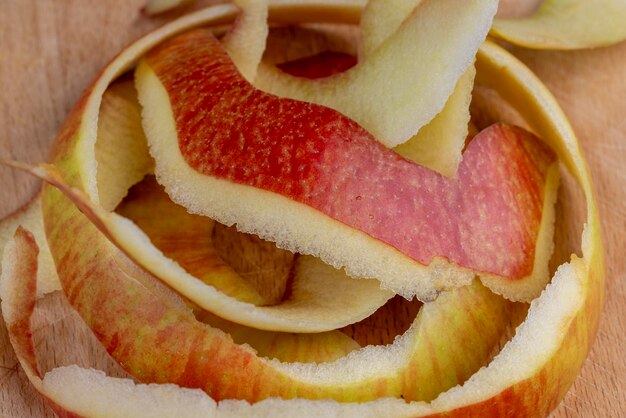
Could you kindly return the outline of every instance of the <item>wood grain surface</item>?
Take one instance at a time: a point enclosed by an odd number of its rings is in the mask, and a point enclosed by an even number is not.
[[[626,42],[612,47],[578,52],[540,52],[513,48],[514,53],[530,66],[555,94],[569,117],[582,143],[593,177],[603,221],[607,261],[606,303],[598,336],[580,375],[562,403],[554,413],[554,417],[617,417],[626,415],[626,309]],[[139,13],[144,0],[0,0],[0,156],[33,163],[45,160],[56,132],[70,109],[88,83],[116,53],[137,36],[173,17],[149,19]],[[36,321],[49,324],[44,331],[34,333],[44,361],[43,369],[48,370],[54,365],[74,363],[98,367],[114,375],[123,376],[124,372],[110,360],[66,303],[60,293],[41,301]],[[32,417],[51,416],[25,378],[8,343],[4,325],[0,319],[0,417]],[[38,189],[38,182],[31,177],[0,167],[0,218],[19,207]],[[510,1],[506,5],[512,10],[529,9],[537,0],[522,3]]]

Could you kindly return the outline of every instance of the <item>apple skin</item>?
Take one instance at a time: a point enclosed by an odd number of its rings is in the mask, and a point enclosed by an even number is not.
[[[556,351],[551,353],[545,364],[533,374],[522,381],[504,389],[500,392],[482,401],[456,407],[444,412],[424,415],[431,417],[500,417],[505,416],[516,417],[520,416],[537,417],[548,416],[561,401],[576,378],[583,364],[598,331],[599,318],[604,302],[604,261],[602,243],[594,239],[593,247],[583,260],[577,258],[573,261],[578,276],[572,278],[581,282],[583,302],[573,318],[564,318],[566,325],[562,339]]]
[[[561,356],[559,361],[550,361],[533,376],[505,390],[488,400],[461,407],[453,405],[444,413],[428,413],[428,406],[424,404],[414,404],[412,408],[398,408],[397,415],[406,417],[406,413],[414,408],[413,416],[469,417],[494,416],[544,416],[554,408],[568,387],[570,378],[575,378],[577,362],[573,363],[569,360],[579,358],[581,363],[590,342],[589,336],[593,336],[597,330],[593,325],[588,327],[588,318],[580,312],[569,322],[563,343],[552,357]],[[10,262],[4,265],[17,265],[17,269],[13,266],[4,273],[2,293],[3,305],[3,314],[9,330],[12,343],[25,370],[31,381],[47,400],[52,408],[61,416],[80,416],[53,402],[48,397],[47,390],[41,385],[41,375],[36,366],[36,353],[33,345],[30,318],[35,305],[37,260],[37,247],[32,236],[20,229],[16,235],[17,245],[21,247]],[[603,283],[601,273],[598,277],[589,276],[584,260],[575,258],[572,263],[576,270],[575,275],[583,279],[585,292],[582,296],[587,302],[581,308],[585,309],[596,308],[588,303],[601,303],[603,286],[587,286]],[[591,255],[592,266],[601,261],[601,252],[592,251]],[[445,403],[440,402],[433,409],[438,410],[445,409]],[[594,289],[601,290],[593,295],[587,291]],[[342,404],[335,404],[338,412],[342,410]],[[317,405],[311,402],[310,406],[313,412]],[[248,405],[240,405],[245,412]],[[390,415],[396,415],[390,407]],[[8,302],[14,306],[7,307]],[[6,278],[15,277],[11,281]]]
[[[37,293],[37,280],[39,248],[34,235],[19,225],[13,237],[8,243],[7,247],[12,247],[3,253],[2,263],[4,267],[0,284],[0,297],[2,301],[2,312],[11,344],[18,360],[28,378],[42,396],[47,404],[59,417],[80,418],[80,416],[68,411],[48,397],[42,387],[42,375],[38,366],[31,319],[36,305]]]
[[[509,312],[519,308],[477,284],[457,291],[432,303],[424,315],[432,316],[419,330],[432,338],[414,337],[421,345],[412,352],[405,366],[390,376],[373,374],[358,380],[333,378],[329,384],[315,384],[286,373],[258,357],[248,348],[234,344],[227,334],[198,322],[192,315],[149,289],[155,278],[142,271],[101,235],[94,226],[65,196],[47,193],[44,205],[48,218],[47,229],[52,250],[66,296],[109,353],[132,375],[144,382],[175,383],[185,387],[201,388],[215,399],[241,399],[256,401],[273,396],[288,398],[301,397],[313,399],[331,398],[344,401],[359,401],[404,395],[406,399],[418,398],[427,399],[457,383],[458,378],[471,375],[488,357],[508,325]],[[468,326],[476,328],[468,337],[468,347],[453,344],[449,339],[459,335],[460,330],[467,330]],[[460,355],[468,355],[466,363],[475,365],[465,371],[456,370],[455,359]],[[452,347],[454,355],[433,356],[432,345]],[[468,303],[476,307],[472,314],[459,316],[457,311]],[[447,323],[446,332],[437,331],[441,323]],[[73,235],[73,242],[67,245],[67,232]],[[425,361],[433,368],[419,367]]]
[[[604,287],[604,274],[603,253],[598,215],[587,170],[574,136],[569,135],[566,119],[542,115],[534,125],[543,137],[551,140],[553,144],[559,144],[559,139],[553,139],[562,133],[563,127],[556,122],[565,120],[565,139],[559,153],[562,160],[575,172],[585,191],[588,200],[589,220],[584,251],[584,266],[578,263],[578,276],[570,279],[579,281],[582,291],[580,297],[581,303],[574,316],[565,318],[563,333],[559,338],[558,348],[546,354],[546,361],[534,373],[530,374],[522,381],[511,385],[499,392],[496,390],[459,404],[440,404],[437,408],[438,412],[414,414],[417,416],[524,416],[545,416],[554,408],[574,379],[587,353],[597,331],[598,318],[603,303]],[[65,143],[58,143],[56,147],[57,161],[61,164],[66,164],[67,172],[77,178],[76,169],[73,165],[78,163],[73,152],[78,135],[77,130],[69,128],[72,124],[76,128],[80,123],[80,115],[84,109],[79,106],[73,111],[74,119],[66,121],[65,130]],[[513,89],[521,105],[520,109],[528,109],[532,107],[533,99]],[[81,216],[77,211],[73,212],[69,211],[68,215],[75,217]],[[533,96],[542,97],[533,85]],[[559,108],[553,99],[547,105]],[[77,223],[79,228],[74,228],[73,232],[80,232],[81,223]],[[52,188],[47,187],[48,193],[54,193]],[[70,240],[74,237],[66,234],[66,239]],[[549,134],[546,130],[553,129],[553,135]],[[523,88],[525,80],[520,78]],[[505,61],[509,66],[511,61]],[[88,98],[85,96],[82,103]]]
[[[432,317],[422,331],[431,338],[415,338],[423,344],[417,349],[404,372],[392,378],[385,376],[354,382],[334,383],[322,387],[289,378],[260,359],[249,350],[235,344],[222,332],[199,323],[189,314],[150,291],[149,282],[153,281],[109,242],[76,206],[61,192],[46,185],[43,200],[47,234],[65,292],[71,305],[76,309],[110,354],[133,375],[145,382],[173,382],[185,387],[201,387],[215,399],[240,398],[255,401],[269,396],[323,398],[357,401],[404,394],[406,399],[428,399],[468,377],[487,360],[508,325],[509,311],[518,308],[480,286],[462,289],[456,304],[444,305],[444,309],[436,308],[438,301],[427,310]],[[57,160],[58,166],[76,187],[82,187],[81,179],[75,173],[79,150],[74,148],[71,155]],[[60,137],[80,138],[77,128],[80,124],[68,120]],[[453,351],[432,359],[432,345],[449,347]],[[458,315],[468,305],[477,307],[472,312],[483,320],[470,315]],[[448,342],[460,335],[472,354],[462,345]],[[447,334],[438,329],[441,323],[446,323]],[[459,367],[456,359],[468,356]],[[430,368],[419,367],[423,363],[429,364]],[[86,214],[89,208],[81,207]]]
[[[442,257],[457,266],[510,279],[521,279],[532,274],[537,237],[541,221],[545,180],[556,159],[554,154],[536,138],[518,128],[497,125],[478,135],[468,146],[457,179],[448,179],[387,149],[354,122],[330,108],[269,95],[246,83],[212,34],[204,30],[197,30],[165,42],[147,54],[146,61],[167,91],[176,125],[180,150],[188,166],[208,177],[218,178],[272,192],[313,208],[394,248],[423,265],[429,265],[435,257]]]

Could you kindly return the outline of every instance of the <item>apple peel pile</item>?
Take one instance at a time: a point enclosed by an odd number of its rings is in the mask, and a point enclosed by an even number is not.
[[[42,192],[29,206],[0,223],[2,238],[23,223],[5,246],[0,283],[1,308],[13,347],[30,381],[60,416],[414,416],[544,416],[557,406],[580,369],[595,335],[603,297],[603,254],[598,217],[588,172],[575,136],[552,95],[527,68],[495,43],[485,40],[497,2],[448,0],[417,2],[399,26],[397,17],[368,45],[356,65],[330,76],[297,77],[261,59],[268,23],[356,22],[363,2],[286,1],[214,6],[183,17],[143,37],[124,50],[102,71],[67,119],[54,146],[51,163],[34,167],[8,162],[47,181]],[[68,300],[107,351],[136,381],[73,366],[57,368],[43,375],[38,368],[31,321],[38,297],[57,288],[56,276]],[[460,30],[448,32],[442,55],[458,63],[439,85],[428,66],[410,68],[390,85],[358,74],[381,73],[386,55],[414,49],[405,41],[416,35],[422,47],[434,38],[414,32],[413,23],[440,19],[455,4]],[[581,251],[549,275],[560,164],[584,191],[587,211]],[[456,144],[467,134],[467,98],[475,82],[492,89],[519,112],[530,131],[499,122],[470,135],[460,148],[446,144],[417,163],[429,147],[410,148],[420,135],[435,143],[441,134]],[[369,101],[358,94],[377,92],[370,103],[387,112],[403,109],[393,123],[368,126],[344,109]],[[337,110],[295,96],[322,84],[355,91]],[[427,87],[437,89],[436,103],[391,93],[395,88],[421,96],[423,91],[406,87],[423,68]],[[268,75],[287,88],[281,98],[265,90]],[[237,21],[220,43],[209,28]],[[243,272],[257,256],[271,274]],[[363,11],[377,10],[376,0]]]

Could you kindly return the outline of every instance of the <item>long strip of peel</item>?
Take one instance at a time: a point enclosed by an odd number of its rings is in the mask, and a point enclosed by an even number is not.
[[[329,363],[283,363],[258,357],[248,346],[235,344],[227,334],[196,321],[190,313],[155,289],[149,282],[156,280],[135,266],[108,242],[99,241],[81,251],[82,256],[97,263],[89,263],[88,274],[78,273],[68,285],[70,302],[76,307],[113,357],[139,379],[157,382],[175,382],[181,385],[201,388],[219,399],[236,397],[258,401],[272,395],[290,398],[300,396],[345,400],[367,400],[382,396],[402,396],[406,399],[429,399],[475,371],[496,347],[507,322],[494,321],[493,317],[505,317],[521,308],[493,294],[477,282],[471,286],[443,294],[437,301],[425,305],[409,330],[391,345],[364,348]],[[30,316],[34,305],[36,258],[36,245],[18,234],[15,244],[11,244],[2,261],[7,267],[0,280],[4,313],[11,332],[17,332],[17,338],[13,339],[17,353],[28,361],[23,366],[36,371],[35,348],[28,345]],[[53,398],[60,405],[86,404],[84,398],[77,396],[67,399],[69,387],[58,386],[55,390],[66,399]],[[457,311],[469,304],[475,307],[476,315],[458,315]],[[455,343],[461,330],[468,345]],[[432,351],[432,347],[446,347],[447,355]],[[121,404],[109,406],[116,414],[122,414]],[[166,367],[157,367],[165,358],[170,360]],[[101,392],[91,399],[102,399],[106,392]],[[77,373],[76,369],[68,368],[64,373]],[[111,292],[115,297],[100,299]],[[270,381],[273,389],[262,387]],[[80,413],[89,416],[93,409]],[[465,362],[454,362],[464,356]],[[120,315],[112,320],[111,313]],[[439,329],[443,322],[447,328]]]
[[[565,50],[591,48],[606,46],[620,42],[626,38],[626,3],[622,0],[544,0],[536,11],[529,16],[520,18],[496,18],[490,31],[490,35],[527,48],[551,50]]]
[[[443,109],[427,124],[420,129],[417,134],[404,143],[397,146],[394,150],[405,157],[419,164],[430,168],[448,177],[453,177],[457,172],[458,167],[462,159],[462,153],[468,134],[468,126],[470,119],[469,105],[471,101],[476,70],[472,64],[458,81],[453,92],[449,97]]]
[[[267,21],[268,7],[268,0],[235,0],[234,3],[242,10],[222,41],[222,43],[242,75],[251,83],[255,78],[258,66],[261,60],[264,51],[269,29]]]
[[[359,47],[359,60],[364,60],[373,53],[388,39],[396,32],[401,25],[403,21],[409,17],[411,13],[423,0],[369,0],[366,5],[361,16],[360,25],[361,37]]]
[[[481,132],[468,147],[458,179],[446,179],[436,173],[409,162],[381,146],[368,133],[338,112],[313,104],[285,99],[263,92],[246,83],[209,31],[198,30],[173,39],[150,52],[135,71],[144,127],[156,165],[156,177],[171,198],[191,212],[201,214],[273,242],[292,251],[315,256],[355,277],[378,279],[384,287],[409,298],[415,295],[421,300],[432,300],[438,291],[468,284],[475,274],[502,278],[499,293],[510,299],[528,301],[539,294],[549,279],[547,268],[552,230],[558,171],[555,155],[528,133],[498,124]],[[507,281],[522,281],[525,292],[506,292]],[[256,104],[256,113],[246,110],[250,103]],[[518,183],[508,180],[520,177],[527,179]],[[199,88],[204,94],[193,96]]]

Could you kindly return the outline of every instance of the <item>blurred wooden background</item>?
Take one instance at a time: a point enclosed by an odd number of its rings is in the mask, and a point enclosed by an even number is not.
[[[603,220],[607,253],[607,299],[598,337],[579,377],[555,413],[554,417],[626,417],[626,328],[622,319],[626,316],[626,76],[626,42],[613,47],[579,52],[540,52],[517,49],[512,50],[540,76],[556,95],[570,119],[581,141],[592,172]],[[63,0],[0,0],[0,156],[30,162],[44,161],[57,130],[81,92],[104,64],[133,39],[171,18],[147,19],[139,13],[144,0]],[[0,318],[0,417],[30,417],[51,416],[28,383],[7,343],[5,327]],[[31,177],[3,168],[0,172],[0,218],[21,206],[37,190],[38,182]],[[56,313],[61,335],[76,341],[90,337],[86,330],[69,332],[63,321],[73,321],[73,312]],[[530,10],[539,0],[507,0],[501,8],[508,13]],[[97,347],[73,360],[80,363],[102,354]],[[55,342],[47,342],[40,348],[54,360]],[[61,302],[54,299],[46,304],[53,312]],[[112,367],[106,359],[102,366]]]

